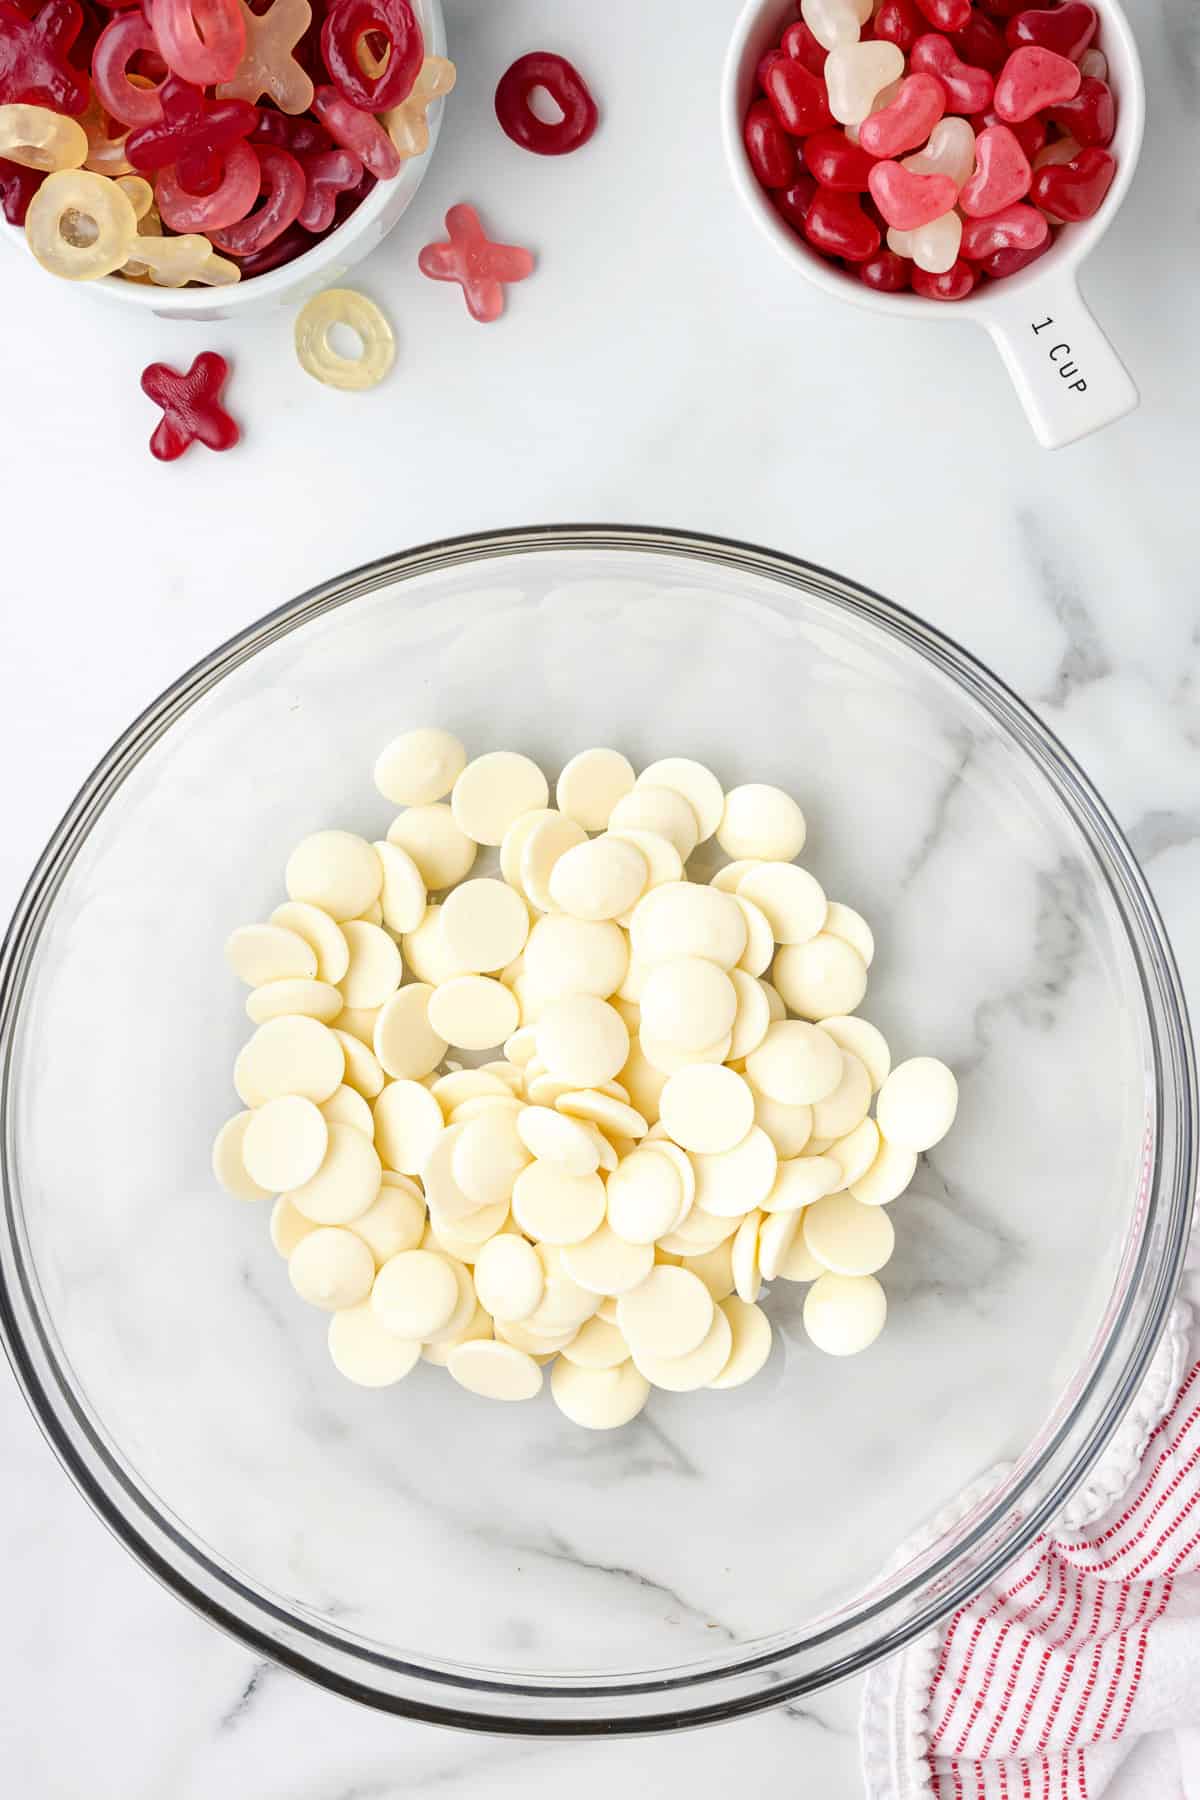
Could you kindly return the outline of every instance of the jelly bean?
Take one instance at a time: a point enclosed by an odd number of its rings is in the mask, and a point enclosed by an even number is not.
[[[262,203],[237,222],[208,232],[212,242],[218,249],[234,255],[246,255],[269,244],[297,219],[305,198],[306,185],[302,166],[289,152],[269,146],[263,146],[251,153],[258,158]]]
[[[876,164],[871,172],[869,190],[887,223],[901,230],[912,231],[941,217],[954,206],[959,191],[950,176],[942,174],[923,175],[904,168],[896,161],[886,160]]]
[[[367,297],[350,289],[330,289],[310,299],[298,315],[295,327],[296,355],[305,371],[324,384],[346,391],[364,391],[380,382],[394,365],[395,341],[392,329],[383,312]],[[330,342],[329,332],[338,325],[348,328],[357,338],[362,348],[358,356],[348,357],[338,352]]]
[[[949,33],[963,29],[969,20],[971,8],[970,0],[916,0],[920,10],[937,31]]]
[[[217,86],[217,98],[235,98],[254,103],[266,94],[285,115],[303,114],[311,105],[314,87],[311,77],[295,58],[294,51],[312,20],[310,0],[274,0],[265,12],[256,13],[240,0],[246,35],[246,48],[233,77]]]
[[[456,83],[456,66],[444,57],[430,56],[424,59],[410,95],[406,100],[386,114],[382,122],[398,154],[405,160],[422,154],[428,149],[430,138],[428,107],[437,99],[451,93]]]
[[[1038,114],[1024,121],[1003,121],[995,110],[990,110],[974,117],[971,122],[977,133],[982,130],[1003,123],[1013,132],[1030,162],[1046,143],[1048,135],[1048,121]]]
[[[469,314],[480,323],[498,319],[505,308],[504,286],[526,279],[533,272],[534,260],[528,249],[489,240],[474,208],[466,204],[457,204],[444,215],[448,241],[430,243],[420,250],[418,268],[431,279],[458,283],[462,287]]]
[[[1077,62],[1094,38],[1098,22],[1096,10],[1084,0],[1064,0],[1063,4],[1047,10],[1031,10],[1019,12],[1009,20],[1005,35],[1008,46],[1014,49],[1022,45],[1039,45]]]
[[[820,46],[829,52],[840,45],[852,45],[859,41],[862,26],[871,15],[871,0],[801,0],[801,12],[803,20]]]
[[[931,273],[917,266],[912,270],[911,281],[912,291],[924,297],[941,301],[957,301],[966,298],[976,285],[976,273],[969,263],[960,258],[953,263],[949,269],[938,273]]]
[[[765,92],[775,116],[785,131],[794,136],[802,136],[830,125],[832,121],[824,80],[808,71],[801,62],[784,56],[780,58],[767,72],[765,79]]]
[[[1032,177],[1031,167],[1018,140],[1009,128],[1000,124],[980,132],[975,144],[976,171],[961,189],[959,203],[962,211],[972,217],[983,218],[1002,211],[1028,193]]]
[[[826,81],[830,112],[842,124],[860,124],[871,114],[873,101],[883,88],[900,78],[904,71],[904,58],[897,46],[885,40],[873,40],[838,47],[830,53],[826,66]]]
[[[1007,58],[1008,50],[1003,34],[995,23],[977,7],[973,7],[970,18],[964,27],[951,35],[951,41],[958,55],[966,63],[986,70],[994,76],[999,72]]]
[[[579,71],[563,57],[549,52],[533,52],[521,57],[504,73],[495,91],[494,105],[497,120],[510,140],[539,155],[562,155],[579,148],[591,138],[598,121],[598,111],[591,92]],[[563,117],[552,123],[538,118],[529,102],[536,88],[544,88],[557,105]]]
[[[241,280],[241,271],[236,264],[216,255],[209,238],[198,233],[167,237],[140,230],[132,256],[119,272],[134,278],[146,274],[153,285],[170,288],[181,288],[193,282],[211,286],[231,285]]]
[[[129,128],[138,128],[157,122],[163,114],[158,88],[154,85],[146,86],[142,77],[136,84],[127,71],[134,56],[158,49],[153,31],[140,12],[122,12],[112,19],[100,34],[93,53],[92,78],[96,96],[111,117]]]
[[[179,180],[189,193],[200,196],[213,192],[221,179],[224,159],[233,145],[247,138],[257,119],[256,109],[245,101],[236,99],[212,101],[191,84],[174,75],[167,78],[157,92],[162,117],[129,133],[125,151],[133,167],[146,172],[175,165]]]
[[[1093,76],[1084,76],[1074,98],[1051,107],[1048,114],[1051,121],[1070,134],[1081,144],[1107,146],[1111,141],[1115,130],[1116,110],[1112,91],[1105,81]]]
[[[776,46],[765,53],[756,66],[755,80],[757,89],[761,92],[765,92],[765,85],[766,77],[771,67],[777,62],[784,59],[785,53],[780,47]]]
[[[1084,79],[1093,78],[1102,81],[1108,81],[1108,61],[1103,52],[1096,47],[1087,49],[1078,60],[1081,75]]]
[[[1030,119],[1035,113],[1073,99],[1080,87],[1081,79],[1077,65],[1054,52],[1037,46],[1022,46],[1011,53],[995,82],[994,107],[1000,121],[1009,124]]]
[[[11,103],[0,106],[0,153],[7,161],[45,172],[81,168],[87,155],[88,143],[86,134],[79,123],[42,106]]]
[[[911,53],[909,65],[912,70],[929,73],[941,82],[945,96],[945,110],[952,113],[967,115],[982,111],[992,103],[994,84],[992,75],[985,69],[970,66],[960,60],[948,38],[936,33],[927,33],[918,40]]]
[[[965,221],[962,234],[962,254],[972,261],[978,261],[989,256],[996,250],[1009,248],[1034,249],[1048,236],[1049,225],[1035,206],[1021,202],[1014,204],[986,218],[971,218]]]
[[[141,389],[164,413],[150,440],[150,452],[160,461],[176,460],[196,441],[217,452],[231,449],[240,439],[239,427],[221,404],[222,393],[229,371],[225,359],[212,351],[198,354],[189,369],[182,374],[163,363],[149,364],[141,376]]]
[[[1081,147],[1077,140],[1066,136],[1044,146],[1032,159],[1032,167],[1034,171],[1048,165],[1070,162],[1079,151]]]
[[[1115,176],[1116,162],[1109,151],[1099,146],[1087,146],[1067,163],[1042,167],[1034,178],[1030,196],[1035,205],[1059,220],[1075,222],[1090,218],[1098,211]]]
[[[112,118],[103,107],[94,89],[88,106],[78,120],[88,140],[88,152],[83,167],[116,179],[132,172],[132,166],[126,157],[126,144],[128,129]]]
[[[890,250],[881,250],[877,255],[858,265],[855,271],[863,283],[875,291],[892,293],[906,290],[910,284],[910,264]]]
[[[901,79],[895,99],[886,107],[869,115],[860,126],[859,141],[863,149],[875,158],[890,158],[924,144],[945,110],[945,89],[934,74],[916,73]]]
[[[835,129],[815,132],[804,140],[803,152],[806,165],[821,187],[860,193],[867,190],[873,159],[865,150],[848,142],[843,133]]]
[[[904,168],[920,174],[944,174],[949,176],[959,190],[971,175],[975,166],[976,138],[969,122],[961,117],[953,116],[942,119],[934,129],[925,147],[920,151],[903,159]]]
[[[812,73],[819,76],[823,74],[828,51],[815,36],[807,23],[801,19],[788,26],[781,39],[781,48],[784,54],[800,62]]]
[[[76,0],[49,0],[31,17],[9,0],[0,0],[0,103],[28,102],[76,117],[85,110],[89,94],[87,78],[68,60],[67,53],[81,33],[85,16]]]
[[[804,224],[804,235],[809,243],[824,254],[859,263],[874,257],[880,248],[880,231],[865,212],[855,194],[819,188],[808,209]]]
[[[323,234],[333,222],[338,194],[356,188],[364,172],[361,160],[352,152],[339,147],[307,157],[303,165],[306,182],[306,193],[295,222],[311,233]]]
[[[29,203],[44,179],[44,173],[12,161],[0,159],[0,209],[8,223],[19,227],[24,224]]]
[[[893,42],[907,56],[919,36],[927,30],[927,22],[918,10],[913,0],[883,0],[873,19],[875,38]]]
[[[799,167],[796,147],[791,137],[785,132],[768,101],[755,101],[747,112],[743,127],[743,139],[752,170],[761,185],[769,189],[789,187],[795,180]]]
[[[258,196],[260,184],[259,160],[255,151],[243,142],[232,146],[226,154],[222,178],[217,188],[204,197],[191,194],[182,184],[176,167],[165,168],[159,174],[156,186],[156,198],[162,221],[174,231],[182,233],[207,232],[234,224],[245,218]]]
[[[992,280],[1004,279],[1019,272],[1044,255],[1053,246],[1053,236],[1048,234],[1045,240],[1033,250],[1022,250],[1013,248],[997,250],[990,256],[981,259],[976,266]]]
[[[794,230],[802,235],[804,222],[810,204],[818,189],[818,184],[810,174],[802,171],[792,185],[783,189],[769,190],[769,197],[777,212]]]
[[[409,96],[424,57],[423,34],[408,0],[334,0],[321,27],[321,49],[332,83],[346,101],[371,114],[395,107]],[[363,40],[383,39],[387,47],[384,57],[369,74],[364,67]]]
[[[963,223],[959,214],[954,210],[911,232],[889,228],[887,235],[888,247],[900,255],[910,257],[919,269],[936,274],[947,272],[957,260],[961,245]]]
[[[371,114],[351,104],[333,86],[325,85],[315,89],[313,109],[336,143],[356,154],[371,173],[379,179],[388,179],[400,172],[401,158],[386,132]]]
[[[239,0],[143,0],[161,55],[172,73],[200,87],[233,78],[245,52],[246,28]]]
[[[49,173],[29,204],[25,222],[26,237],[34,257],[46,270],[68,280],[93,280],[111,274],[124,263],[137,233],[137,221],[129,199],[110,179],[79,168]]]
[[[333,140],[323,126],[314,119],[305,117],[290,117],[269,108],[259,110],[253,127],[247,141],[253,145],[266,144],[289,150],[293,155],[300,156],[332,148]]]

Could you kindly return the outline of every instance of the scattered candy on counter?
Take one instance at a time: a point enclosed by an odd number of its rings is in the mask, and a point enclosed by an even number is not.
[[[422,273],[434,280],[455,282],[461,285],[470,316],[483,323],[499,319],[505,306],[504,286],[526,279],[535,268],[532,253],[522,247],[494,242],[487,237],[474,207],[460,203],[446,212],[445,223],[449,241],[431,243],[422,249],[417,260]]]
[[[161,461],[174,461],[196,441],[215,451],[230,450],[240,439],[239,427],[220,402],[229,371],[226,359],[211,351],[198,355],[184,375],[162,363],[151,364],[142,372],[141,385],[147,396],[163,409],[163,417],[149,441],[152,454]]]
[[[758,65],[756,92],[744,120],[744,142],[752,170],[782,219],[817,252],[879,292],[911,291],[938,300],[964,300],[983,279],[1003,279],[1045,254],[1059,226],[1093,217],[1110,187],[1117,165],[1108,147],[1115,131],[1116,110],[1104,54],[1095,44],[1099,16],[1085,0],[1069,0],[1046,9],[1016,10],[1009,0],[882,0],[872,15],[871,0],[801,0],[800,13]]]
[[[584,79],[569,61],[555,53],[535,52],[526,54],[513,63],[500,80],[495,93],[495,114],[504,132],[515,143],[539,155],[554,156],[570,153],[590,140],[598,121],[598,109]],[[550,123],[538,117],[529,103],[533,92],[543,88],[559,108],[563,117]]]
[[[391,369],[395,358],[395,341],[391,325],[377,305],[364,295],[349,289],[328,289],[308,301],[298,314],[295,327],[295,346],[300,365],[319,382],[342,390],[363,391],[380,383]],[[329,341],[329,332],[338,324],[347,327],[361,341],[362,351],[356,358],[338,354]]]
[[[640,772],[612,748],[585,749],[563,767],[554,792],[536,763],[514,751],[468,756],[451,732],[424,727],[393,740],[376,760],[375,785],[400,811],[382,841],[325,829],[301,841],[286,864],[287,899],[266,922],[235,929],[226,946],[255,1030],[235,1061],[234,1084],[244,1108],[219,1130],[212,1155],[216,1179],[241,1200],[274,1199],[269,1232],[298,1296],[329,1314],[328,1351],[340,1374],[367,1388],[392,1386],[425,1359],[476,1395],[510,1402],[533,1398],[544,1384],[569,1420],[591,1430],[623,1426],[642,1409],[653,1386],[677,1393],[736,1388],[760,1372],[773,1344],[761,1290],[778,1279],[807,1284],[803,1328],[816,1348],[839,1357],[865,1350],[885,1326],[886,1296],[877,1277],[896,1241],[889,1208],[954,1121],[959,1090],[951,1070],[930,1056],[893,1064],[883,1033],[858,1015],[875,949],[869,924],[795,862],[807,838],[803,811],[781,788],[754,782],[725,791],[711,770],[686,757],[665,757]],[[465,1069],[447,1052],[492,1058]]]

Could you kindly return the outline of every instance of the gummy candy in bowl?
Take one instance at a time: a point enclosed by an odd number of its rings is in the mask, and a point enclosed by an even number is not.
[[[109,274],[86,282],[87,289],[119,304],[142,308],[163,317],[206,320],[262,315],[292,304],[337,283],[383,240],[411,204],[432,159],[444,111],[443,90],[435,86],[433,96],[422,108],[428,131],[422,130],[406,147],[397,175],[377,181],[335,229],[327,230],[328,216],[311,217],[306,229],[323,233],[298,252],[295,245],[307,236],[303,215],[258,255],[244,259],[241,279],[218,285],[169,287]],[[444,59],[448,53],[441,0],[411,0],[428,58]],[[307,122],[263,107],[261,122],[250,140],[270,161],[272,144],[285,147],[291,132]],[[0,239],[19,252],[30,251],[26,230],[0,217]],[[327,177],[334,171],[321,168],[321,184],[312,184],[315,205],[338,198]],[[180,213],[180,231],[206,231],[204,223],[188,224]],[[117,22],[132,18],[130,13],[117,11],[110,16]],[[204,210],[208,191],[194,203]],[[4,168],[21,173],[20,165],[4,163]],[[213,225],[216,238],[225,235],[219,225]],[[320,142],[329,145],[329,135],[321,131]],[[421,100],[419,77],[415,98]]]
[[[1013,0],[886,0],[873,14],[866,0],[746,0],[730,41],[721,83],[722,130],[733,186],[757,223],[800,275],[830,296],[897,317],[936,318],[961,312],[986,329],[1003,358],[1039,443],[1058,449],[1121,417],[1138,404],[1137,387],[1079,294],[1076,272],[1107,230],[1131,183],[1144,129],[1145,87],[1137,46],[1119,0],[1069,0],[1045,10]]]
[[[189,672],[123,736],[90,779],[39,863],[0,955],[0,1328],[31,1405],[75,1481],[136,1557],[210,1619],[288,1666],[374,1706],[484,1729],[551,1732],[655,1729],[734,1716],[822,1686],[888,1653],[948,1612],[1061,1512],[1126,1416],[1160,1341],[1186,1239],[1197,1165],[1193,1060],[1176,970],[1149,892],[1103,802],[1042,724],[967,654],[896,607],[832,574],[749,546],[645,529],[568,526],[497,534],[415,549],[327,584],[260,622]],[[803,1286],[771,1283],[772,1355],[755,1381],[727,1392],[655,1393],[638,1419],[614,1432],[582,1433],[543,1395],[508,1407],[477,1399],[422,1362],[395,1389],[354,1388],[330,1363],[323,1316],[297,1304],[267,1230],[270,1201],[241,1204],[216,1191],[209,1147],[235,1103],[228,1072],[249,1028],[222,961],[228,932],[284,900],[281,871],[299,841],[330,825],[382,840],[394,815],[368,778],[381,746],[408,728],[439,723],[479,751],[520,749],[551,779],[587,745],[620,747],[638,769],[686,752],[733,785],[764,780],[794,794],[809,819],[804,863],[876,928],[869,1012],[897,1053],[941,1056],[960,1076],[958,1121],[898,1200],[885,1330],[862,1356],[826,1358],[805,1339]],[[948,1503],[984,1476],[975,1510],[960,1519]],[[903,1548],[932,1519],[923,1549]]]

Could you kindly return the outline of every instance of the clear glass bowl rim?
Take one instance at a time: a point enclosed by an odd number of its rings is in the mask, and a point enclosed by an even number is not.
[[[1137,1392],[1164,1329],[1183,1266],[1197,1181],[1196,1068],[1181,980],[1156,904],[1121,830],[1090,782],[1052,733],[997,677],[951,639],[873,591],[801,559],[723,537],[648,526],[565,524],[508,529],[446,539],[386,557],[316,587],[254,623],[188,670],[129,726],[85,782],[38,860],[0,947],[0,1329],[11,1366],[42,1431],[74,1483],[120,1542],[171,1592],[254,1651],[335,1692],[379,1709],[440,1724],[495,1733],[566,1736],[659,1731],[732,1719],[814,1692],[886,1658],[934,1627],[1009,1564],[1056,1515],[1094,1467]],[[96,1431],[56,1357],[23,1256],[12,1150],[11,1079],[22,995],[44,923],[85,835],[147,751],[226,675],[304,624],[385,585],[470,562],[538,552],[636,551],[665,554],[773,579],[857,617],[909,649],[968,693],[1035,764],[1084,837],[1122,921],[1139,976],[1155,1060],[1154,1143],[1143,1230],[1110,1331],[1070,1410],[1016,1481],[979,1506],[943,1554],[924,1561],[913,1576],[831,1626],[757,1652],[752,1645],[700,1670],[616,1680],[526,1676],[506,1681],[422,1666],[346,1640],[235,1580],[148,1501]]]

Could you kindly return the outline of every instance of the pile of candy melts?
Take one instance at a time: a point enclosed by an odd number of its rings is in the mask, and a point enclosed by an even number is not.
[[[1032,9],[1014,0],[801,0],[800,15],[759,62],[754,96],[744,119],[744,143],[753,172],[784,222],[816,251],[873,289],[949,301],[965,299],[981,281],[1002,279],[1028,266],[1049,249],[1060,226],[1090,218],[1100,207],[1117,169],[1110,145],[1117,115],[1105,56],[1096,43],[1098,14],[1085,0]]]
[[[796,862],[807,832],[801,808],[780,788],[752,782],[727,791],[701,763],[671,756],[636,772],[619,751],[597,747],[571,757],[551,794],[544,772],[524,754],[497,750],[472,759],[449,731],[424,727],[390,742],[375,764],[376,786],[400,811],[382,841],[325,829],[299,843],[286,865],[287,898],[265,922],[235,929],[226,947],[256,1029],[237,1057],[233,1082],[245,1108],[220,1129],[212,1157],[219,1182],[243,1200],[274,1198],[270,1233],[299,1296],[329,1313],[329,1353],[341,1374],[368,1388],[399,1382],[423,1357],[478,1396],[532,1399],[544,1382],[569,1420],[595,1430],[627,1424],[658,1389],[737,1388],[765,1365],[773,1333],[759,1294],[774,1279],[808,1283],[802,1322],[815,1346],[839,1357],[865,1349],[883,1329],[887,1303],[876,1273],[890,1258],[895,1232],[887,1209],[955,1119],[958,1085],[943,1062],[920,1056],[894,1067],[882,1032],[858,1015],[875,946],[867,923]]]

